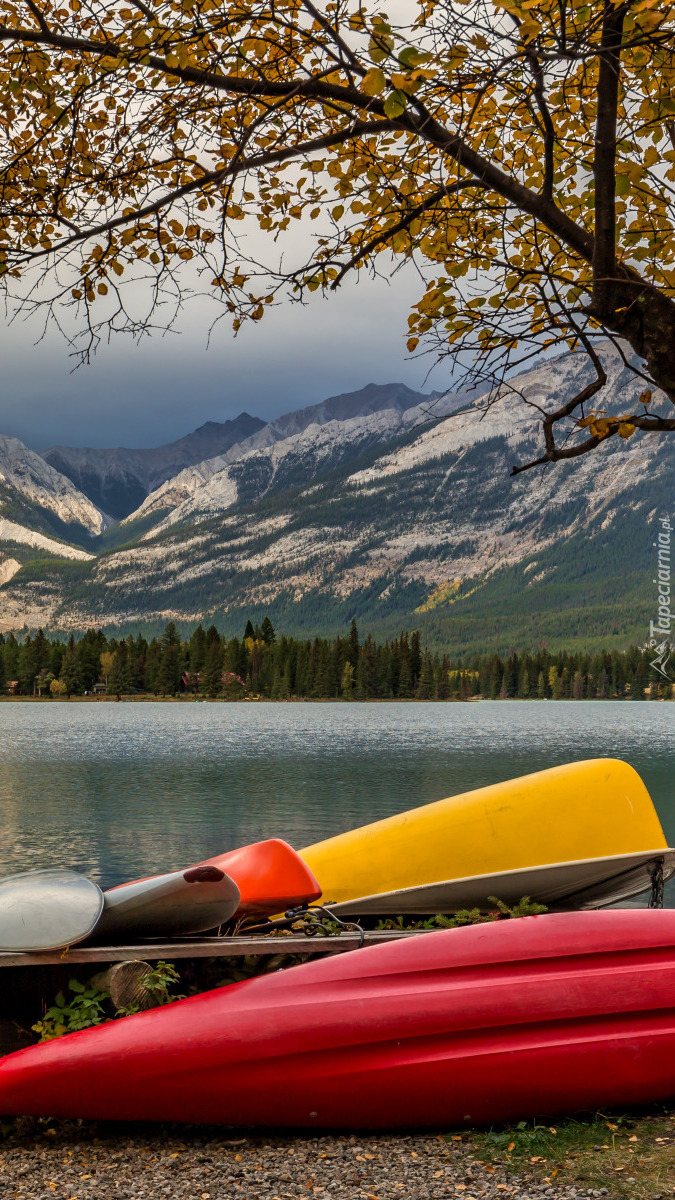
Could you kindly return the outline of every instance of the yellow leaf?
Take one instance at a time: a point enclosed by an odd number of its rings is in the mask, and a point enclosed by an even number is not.
[[[97,289],[98,293],[103,296],[107,295],[108,291],[108,286],[104,283],[99,283]]]
[[[373,68],[366,73],[361,83],[361,89],[367,95],[373,97],[379,95],[384,91],[386,84],[385,74],[381,69]]]
[[[635,432],[636,428],[633,424],[626,422],[621,422],[618,427],[619,436],[624,439],[630,438]]]

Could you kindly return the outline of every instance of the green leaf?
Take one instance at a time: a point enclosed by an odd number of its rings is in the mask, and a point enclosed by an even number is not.
[[[407,98],[406,93],[398,89],[396,89],[389,94],[386,99],[384,105],[384,111],[386,116],[390,118],[397,118],[405,111],[407,104]]]
[[[427,53],[413,46],[409,46],[402,49],[398,55],[398,60],[402,67],[406,69],[411,69],[429,60],[431,56]]]

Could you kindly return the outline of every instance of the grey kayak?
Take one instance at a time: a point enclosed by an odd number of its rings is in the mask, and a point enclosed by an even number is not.
[[[495,908],[487,897],[494,896],[508,904],[517,903],[524,895],[549,907],[578,909],[603,907],[627,899],[651,888],[654,869],[662,870],[664,882],[675,873],[675,850],[669,848],[592,859],[529,867],[500,873],[447,880],[363,897],[336,904],[325,903],[336,915],[428,915],[475,908],[485,911]]]
[[[0,951],[28,951],[53,950],[80,942],[88,936],[97,924],[103,907],[103,895],[98,886],[86,877],[66,869],[45,869],[14,875],[0,880]]]
[[[240,892],[233,880],[216,866],[204,865],[125,884],[105,892],[103,912],[94,932],[96,941],[109,943],[111,938],[179,936],[215,928],[230,919],[240,904]]]

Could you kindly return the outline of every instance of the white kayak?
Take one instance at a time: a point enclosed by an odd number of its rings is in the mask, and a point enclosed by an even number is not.
[[[99,887],[86,877],[66,869],[45,869],[18,874],[0,880],[0,951],[47,951],[69,946],[85,939],[96,926],[103,908],[103,896]]]
[[[487,898],[493,896],[509,905],[517,903],[524,895],[551,908],[595,909],[630,898],[651,888],[654,871],[661,872],[664,883],[675,873],[675,849],[657,850],[529,867],[500,873],[453,879],[366,896],[335,904],[327,898],[324,905],[339,916],[396,915],[430,915],[474,908],[487,912],[495,907]]]
[[[240,892],[233,880],[216,866],[204,865],[125,884],[105,892],[103,912],[93,934],[97,942],[108,942],[116,938],[140,937],[144,938],[186,935],[215,928],[229,920],[235,912],[240,902]]]

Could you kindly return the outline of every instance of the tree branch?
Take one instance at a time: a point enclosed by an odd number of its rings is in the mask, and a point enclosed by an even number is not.
[[[140,58],[146,66],[169,77],[250,98],[330,100],[385,118],[384,100],[368,96],[357,88],[312,77],[287,81],[274,81],[245,78],[188,67],[169,67],[163,58],[135,50],[133,54],[113,41],[99,42],[56,34],[45,35],[41,32],[0,26],[0,41],[15,40],[67,49],[100,56],[121,57],[137,64]],[[589,264],[593,255],[593,237],[546,198],[521,184],[468,145],[461,136],[448,130],[428,112],[418,100],[413,100],[408,108],[392,122],[392,128],[411,133],[422,138],[520,210],[540,220],[549,230]]]
[[[597,95],[597,111],[595,133],[594,175],[595,187],[595,234],[593,254],[593,283],[592,312],[601,319],[610,317],[615,307],[613,280],[616,273],[616,154],[621,45],[626,9],[622,3],[615,7],[611,0],[605,0],[602,26]]]
[[[479,188],[484,185],[473,179],[465,179],[448,186],[443,186],[433,193],[424,201],[414,207],[396,223],[372,238],[341,268],[338,275],[331,285],[331,290],[336,290],[342,280],[350,270],[354,268],[359,261],[365,258],[380,246],[385,244],[395,234],[406,230],[415,219],[439,203],[443,198],[466,188]]]
[[[164,194],[154,202],[136,210],[131,210],[100,224],[78,232],[47,249],[26,253],[26,258],[35,261],[62,251],[76,244],[110,231],[134,224],[160,212],[190,193],[221,182],[245,171],[272,165],[276,166],[297,156],[344,143],[352,138],[379,133],[396,127],[395,121],[386,120],[371,122],[355,122],[344,130],[305,142],[298,146],[265,152],[248,158],[237,157],[227,166],[208,172],[204,172],[187,183]]]

